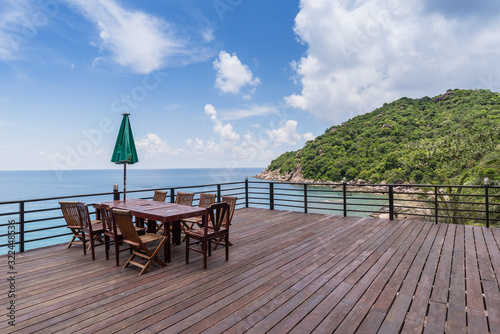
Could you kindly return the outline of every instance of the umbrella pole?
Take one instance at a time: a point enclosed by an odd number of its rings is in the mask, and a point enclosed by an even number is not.
[[[124,163],[124,201],[126,201],[126,165],[128,164]]]

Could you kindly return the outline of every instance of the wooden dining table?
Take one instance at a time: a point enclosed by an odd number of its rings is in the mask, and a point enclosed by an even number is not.
[[[144,220],[160,222],[163,226],[164,232],[168,239],[164,247],[167,247],[165,261],[170,263],[171,259],[170,243],[171,245],[170,234],[170,230],[172,230],[172,242],[178,245],[181,244],[181,220],[188,218],[202,216],[205,220],[206,208],[203,208],[155,201],[143,199],[128,199],[125,201],[119,200],[97,203],[92,204],[96,210],[97,218],[100,219],[100,210],[101,206],[106,206],[118,209],[126,210],[130,211],[132,215],[136,217],[136,224],[144,226]],[[156,233],[156,227],[153,228],[152,224],[148,224],[148,233]]]

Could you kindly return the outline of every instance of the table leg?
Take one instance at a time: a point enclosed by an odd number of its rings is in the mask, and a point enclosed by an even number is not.
[[[157,230],[158,230],[157,225],[158,227],[158,223],[155,221],[149,220],[148,218],[148,233],[152,233],[156,234]]]
[[[164,223],[163,226],[165,235],[167,236],[167,240],[165,244],[164,245],[164,256],[165,262],[170,263],[171,261],[171,255],[170,228],[170,223]]]
[[[176,222],[172,222],[172,242],[176,244],[176,245],[180,245],[181,243],[181,228],[180,226],[181,222],[179,221],[174,221]]]

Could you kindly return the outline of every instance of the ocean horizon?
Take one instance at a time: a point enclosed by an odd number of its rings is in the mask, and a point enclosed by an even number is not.
[[[9,171],[0,171],[0,183],[2,191],[0,193],[0,202],[25,200],[54,197],[112,192],[114,183],[118,184],[119,191],[123,191],[123,168],[119,169],[51,170]],[[136,169],[127,167],[127,191],[146,189],[167,188],[230,182],[244,181],[246,176],[251,179],[265,168],[186,168],[164,169]]]

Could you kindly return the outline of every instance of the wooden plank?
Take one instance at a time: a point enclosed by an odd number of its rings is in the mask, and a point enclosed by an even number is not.
[[[448,301],[449,303],[446,327],[446,331],[450,333],[467,333],[466,307],[465,302],[466,301],[465,288],[465,230],[464,226],[457,226],[455,235],[454,250],[450,279],[450,285]]]
[[[388,332],[399,332],[404,325],[404,321],[415,292],[419,277],[437,233],[440,225],[433,225],[425,237],[425,239],[409,269],[401,287],[380,329],[381,333]]]
[[[486,311],[484,308],[484,303],[483,294],[479,272],[473,227],[471,226],[465,226],[465,250],[466,272],[466,297],[467,309],[468,329],[469,333],[484,333],[488,332],[488,328],[486,316]]]

